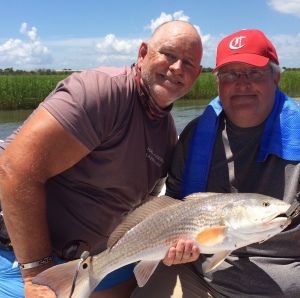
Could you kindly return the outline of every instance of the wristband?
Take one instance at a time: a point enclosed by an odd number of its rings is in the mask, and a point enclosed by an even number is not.
[[[49,257],[46,257],[37,261],[29,263],[25,263],[25,264],[18,263],[18,265],[21,270],[34,268],[37,267],[44,265],[52,261],[52,256],[47,256]]]

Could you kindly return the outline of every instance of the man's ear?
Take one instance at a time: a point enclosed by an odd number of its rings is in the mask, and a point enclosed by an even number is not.
[[[201,64],[199,67],[198,73],[198,77],[200,75],[203,69],[203,66]]]
[[[147,54],[148,50],[148,43],[146,42],[142,42],[139,49],[138,55],[138,59],[137,63],[138,67],[142,64],[144,59]]]

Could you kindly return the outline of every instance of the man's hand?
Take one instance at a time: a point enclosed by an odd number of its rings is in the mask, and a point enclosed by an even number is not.
[[[55,294],[49,287],[41,285],[33,284],[32,283],[30,279],[24,281],[24,288],[25,298],[55,298],[57,297]]]
[[[193,262],[199,258],[200,252],[198,247],[193,245],[193,242],[188,240],[187,241],[183,240],[179,240],[175,247],[171,247],[168,252],[168,253],[164,259],[163,258],[163,263],[168,266],[170,266],[176,264],[181,264],[189,262]]]

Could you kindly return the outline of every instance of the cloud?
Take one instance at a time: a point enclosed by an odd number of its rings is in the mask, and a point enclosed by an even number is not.
[[[145,29],[150,29],[152,34],[156,28],[160,25],[166,22],[174,20],[178,20],[190,22],[190,17],[184,14],[183,11],[177,11],[172,14],[167,14],[163,12],[161,14],[158,18],[154,19],[152,19],[150,24],[145,27]],[[201,36],[203,44],[205,42],[209,39],[210,35],[203,35],[201,31],[199,26],[195,25],[194,26],[195,28]]]
[[[27,24],[23,23],[20,29],[20,33],[28,37],[29,40],[25,42],[19,39],[10,39],[0,46],[0,63],[2,67],[11,67],[13,66],[21,68],[32,66],[38,67],[40,65],[48,64],[52,62],[51,52],[48,49],[48,48],[42,45],[37,36],[37,29],[32,26],[31,30],[27,30]]]
[[[128,61],[135,62],[137,55],[139,47],[143,39],[119,39],[113,34],[108,34],[101,41],[96,43],[96,51],[102,55],[97,58],[98,63],[109,65],[109,64],[120,65],[128,64]],[[184,15],[183,11],[178,11],[171,14],[167,14],[162,12],[158,18],[151,20],[151,23],[145,27],[146,31],[149,28],[152,34],[159,25],[169,21],[176,20],[189,21],[190,18],[188,16]],[[195,29],[197,30],[201,37],[204,45],[209,41],[211,35],[204,35],[202,34],[199,26],[194,25]]]
[[[117,60],[119,64],[125,64],[123,63],[129,61],[135,62],[137,55],[138,50],[140,45],[142,41],[141,39],[119,39],[113,34],[109,34],[101,41],[96,43],[95,47],[97,52],[102,56],[98,56],[97,61],[102,64],[110,64]]]
[[[282,35],[271,36],[270,39],[271,41],[274,45],[276,49],[278,55],[279,61],[281,66],[286,67],[292,68],[295,67],[299,67],[299,65],[295,65],[295,59],[299,56],[300,40],[300,34],[299,34],[295,36],[280,34]]]
[[[114,64],[114,61],[118,61],[118,65],[128,64],[128,60],[131,63],[135,62],[136,60],[139,47],[143,39],[119,39],[113,34],[107,34],[102,41],[96,43],[95,47],[98,54],[97,60],[100,64],[105,65],[109,65]]]
[[[148,25],[144,28],[146,29],[150,29],[152,33],[153,33],[156,28],[160,25],[164,23],[169,21],[176,20],[189,21],[190,18],[188,16],[184,15],[183,11],[178,11],[172,14],[167,14],[163,12],[161,14],[159,17],[153,20],[151,20],[151,24]]]
[[[300,17],[300,0],[269,0],[267,4],[273,9],[282,13],[292,14],[298,16],[296,17]]]
[[[34,27],[32,27],[31,31],[27,30],[27,23],[22,23],[20,30],[20,34],[21,33],[28,36],[30,39],[31,40],[33,41],[37,40],[37,29]]]
[[[141,39],[133,39],[121,40],[117,39],[115,35],[113,34],[108,34],[104,39],[104,40],[96,44],[96,48],[99,52],[106,53],[116,53],[114,52],[126,54],[131,53],[133,49],[136,50],[139,46],[142,41]]]
[[[69,38],[46,40],[42,42],[38,36],[37,27],[28,28],[27,23],[24,22],[20,28],[20,32],[24,39],[10,39],[0,46],[0,63],[1,67],[13,67],[17,69],[34,69],[38,68],[63,69],[86,69],[95,67],[99,65],[114,66],[130,65],[136,61],[139,47],[143,39],[135,38],[131,39],[118,37],[114,34],[110,33],[103,37],[83,38]],[[171,14],[161,13],[159,17],[151,20],[149,25],[143,28],[152,32],[161,24],[167,21],[176,20],[190,21],[189,16],[185,15],[183,11],[177,11]],[[194,25],[201,36],[204,48],[207,43],[209,46],[210,35],[203,35],[199,26]],[[211,53],[210,50],[205,53]]]
[[[111,66],[116,66],[129,65],[136,61],[139,47],[142,41],[140,37],[134,38],[124,38],[111,33],[101,36],[95,36],[87,38],[63,37],[47,39],[41,40],[36,27],[28,28],[27,23],[23,23],[20,28],[20,33],[23,38],[4,40],[0,42],[0,69],[11,67],[15,69],[25,69],[30,70],[39,68],[62,69],[74,69],[82,70],[97,67],[100,65]],[[298,35],[279,35],[269,36],[276,48],[278,53],[281,65],[288,67],[299,67],[299,62],[300,34]],[[224,36],[223,34],[214,35],[202,33],[200,27],[194,24],[201,37],[204,49],[202,63],[203,67],[213,67],[215,63],[216,49],[219,42]],[[177,11],[171,14],[160,13],[159,17],[152,19],[144,29],[148,30],[147,37],[149,37],[149,32],[153,32],[159,25],[167,21],[176,20],[182,20],[190,22],[190,18],[181,11]],[[287,2],[281,11],[297,1],[281,1],[269,0],[269,6]],[[299,6],[298,4],[295,8],[290,8],[290,11],[296,12]]]

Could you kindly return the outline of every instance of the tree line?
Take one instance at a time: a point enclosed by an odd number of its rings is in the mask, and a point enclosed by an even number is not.
[[[59,70],[47,69],[43,68],[32,70],[14,70],[13,67],[9,67],[11,68],[0,69],[0,75],[57,75],[62,75],[62,74],[66,75],[70,74],[74,72],[78,72],[80,70],[65,69]],[[213,69],[214,68],[208,67],[204,67],[202,71],[204,73],[211,73]],[[292,68],[282,67],[283,70],[292,71],[299,71],[300,69],[300,68]]]
[[[14,70],[12,66],[11,68],[0,69],[0,75],[54,75],[59,74],[57,75],[65,74],[69,74],[73,72],[76,72],[76,70],[66,69],[60,70],[46,69],[42,68],[33,70]]]

